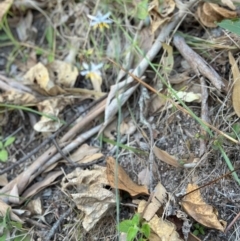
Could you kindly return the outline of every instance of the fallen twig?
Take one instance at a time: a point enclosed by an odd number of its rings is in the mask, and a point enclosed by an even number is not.
[[[224,83],[223,83],[221,78],[213,68],[200,56],[189,47],[186,43],[183,37],[182,37],[178,35],[174,35],[173,42],[175,46],[184,58],[192,68],[199,78],[200,74],[209,79],[215,87],[219,90],[224,86]]]
[[[72,210],[72,208],[76,207],[75,206],[74,204],[74,206],[70,208],[62,215],[61,216],[54,224],[50,230],[49,230],[47,235],[46,236],[44,240],[46,241],[50,241],[51,239],[57,231],[57,230],[65,218],[70,215],[70,214]]]
[[[208,110],[208,106],[207,102],[208,98],[208,92],[205,80],[204,81],[204,77],[202,77],[200,78],[201,88],[202,97],[201,106],[201,119],[208,123],[210,122],[209,119]],[[200,154],[198,155],[202,156],[206,151],[206,139],[200,138]],[[205,136],[207,134],[205,130],[202,127],[201,134],[203,136]]]

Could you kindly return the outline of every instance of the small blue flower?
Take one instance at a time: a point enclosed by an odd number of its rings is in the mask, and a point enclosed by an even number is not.
[[[109,23],[110,25],[113,21],[108,17],[112,14],[109,12],[104,15],[99,11],[98,11],[96,15],[97,16],[87,15],[91,20],[90,26],[93,26],[94,29],[99,28],[102,32],[104,28],[109,28]]]
[[[82,75],[87,77],[85,78],[88,78],[92,80],[95,79],[99,79],[100,81],[101,77],[101,73],[99,69],[101,69],[103,67],[103,63],[97,64],[97,65],[91,62],[92,63],[88,64],[84,62],[82,65],[83,65],[84,69],[84,70],[80,72],[81,74]]]

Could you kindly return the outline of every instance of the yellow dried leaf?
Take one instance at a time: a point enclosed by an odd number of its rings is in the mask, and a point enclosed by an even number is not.
[[[72,88],[74,86],[76,79],[78,75],[78,71],[76,67],[68,63],[62,61],[56,60],[55,61],[47,65],[47,68],[49,72],[51,79],[55,84],[56,85],[68,88]]]
[[[234,83],[233,87],[232,100],[234,110],[238,117],[240,117],[240,97],[239,99],[240,93],[240,73],[237,62],[235,60],[231,52],[229,52],[229,63],[230,61],[233,77]]]
[[[204,201],[201,196],[200,190],[197,190],[189,194],[184,197],[181,203],[183,208],[186,212],[189,215],[193,218],[199,223],[209,228],[213,228],[222,231],[223,233],[225,228],[224,225],[224,221],[218,219],[216,212],[213,207],[209,205],[205,202]],[[187,190],[186,192],[188,193],[198,188],[199,187],[195,184],[188,184]]]
[[[51,80],[50,79],[49,74],[47,69],[42,63],[38,63],[38,64],[32,67],[24,76],[24,81],[26,84],[37,85],[39,86],[46,91],[47,91],[53,87],[54,85],[53,81]]]
[[[163,57],[163,71],[168,75],[172,70],[174,63],[173,53],[173,49],[172,46],[167,44],[163,42],[162,45],[163,49],[167,52],[166,53]]]

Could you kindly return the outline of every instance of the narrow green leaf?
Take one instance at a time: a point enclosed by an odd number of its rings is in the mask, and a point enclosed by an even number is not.
[[[53,45],[54,37],[54,29],[50,26],[49,25],[46,29],[46,33],[45,33],[46,35],[45,36],[48,43],[50,49],[52,49]]]
[[[224,20],[219,23],[217,23],[217,25],[228,30],[229,31],[236,34],[240,36],[240,19],[236,19],[238,20]]]
[[[1,150],[0,151],[0,161],[5,162],[8,160],[8,154],[7,150],[3,149]]]
[[[142,225],[140,232],[141,230],[141,233],[143,233],[147,239],[150,235],[150,228],[149,224],[145,223]]]
[[[4,144],[4,147],[6,147],[10,145],[14,142],[16,138],[14,137],[9,137]]]
[[[137,226],[131,226],[128,231],[127,236],[127,241],[133,241],[136,236],[137,236],[138,230],[139,230]]]
[[[24,234],[21,234],[17,237],[13,240],[15,241],[30,241],[31,240],[29,235],[22,233]]]
[[[0,149],[4,148],[3,147],[3,143],[4,142],[0,141]]]

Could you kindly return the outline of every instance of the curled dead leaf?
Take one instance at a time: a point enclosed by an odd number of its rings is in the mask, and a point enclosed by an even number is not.
[[[218,219],[217,214],[214,208],[206,203],[203,199],[201,195],[200,190],[197,190],[185,196],[182,201],[181,204],[186,213],[196,220],[199,223],[209,228],[213,228],[222,231],[223,233],[226,226],[226,223],[223,221]],[[188,193],[198,188],[199,187],[195,184],[188,184],[187,190],[186,192]]]
[[[77,190],[73,193],[71,195],[78,208],[84,212],[85,216],[83,220],[83,225],[84,229],[88,231],[92,229],[97,222],[107,213],[110,208],[115,206],[115,194],[108,189],[104,186],[109,185],[106,174],[106,167],[101,167],[95,165],[92,170],[83,170],[79,168],[75,169],[74,171],[63,178],[61,185],[64,192],[71,192],[71,190]]]
[[[197,13],[198,16],[203,25],[204,25],[207,27],[213,28],[217,26],[215,23],[215,22],[219,22],[223,20],[224,19],[231,19],[236,17],[237,16],[237,12],[235,11],[228,10],[216,4],[207,2],[204,2],[198,6]]]
[[[123,190],[127,192],[132,196],[135,196],[141,194],[149,195],[148,190],[146,186],[142,186],[138,185],[132,181],[123,168],[117,163],[113,157],[107,157],[107,178],[111,187],[116,188],[116,187],[121,190]],[[117,178],[117,182],[116,180]]]

